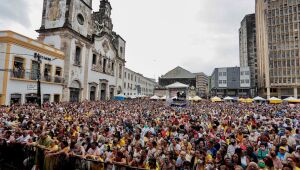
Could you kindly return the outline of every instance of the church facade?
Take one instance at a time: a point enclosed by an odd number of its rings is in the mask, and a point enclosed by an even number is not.
[[[64,65],[64,87],[62,101],[69,101],[74,102],[86,100],[107,100],[118,94],[122,94],[123,90],[125,59],[125,51],[126,41],[119,35],[113,31],[113,26],[111,18],[111,12],[112,8],[109,0],[101,0],[98,12],[93,12],[92,7],[92,0],[44,0],[43,6],[42,23],[40,29],[36,31],[39,33],[39,40],[64,52],[65,56]]]

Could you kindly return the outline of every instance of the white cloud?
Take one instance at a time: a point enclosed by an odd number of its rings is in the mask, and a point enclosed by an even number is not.
[[[214,67],[235,66],[239,63],[238,31],[241,21],[245,15],[254,12],[254,0],[190,0],[186,1],[178,0],[111,0],[112,9],[112,17],[115,31],[123,37],[127,41],[126,58],[128,67],[147,76],[152,77],[162,75],[174,67],[180,65],[193,72],[204,72],[210,75]],[[20,33],[33,37],[37,36],[35,30],[40,28],[42,13],[42,0],[2,0],[0,7],[0,25],[1,29],[11,29]],[[93,0],[93,6],[94,10],[98,10],[100,0]]]

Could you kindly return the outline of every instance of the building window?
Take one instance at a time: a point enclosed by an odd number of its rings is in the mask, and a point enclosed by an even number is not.
[[[20,57],[15,57],[14,59],[13,72],[13,76],[16,78],[24,78],[25,74],[25,59]]]
[[[224,82],[221,80],[219,80],[219,84],[222,84]]]
[[[125,71],[124,74],[124,78],[128,77],[126,76],[127,74]]]
[[[222,76],[222,72],[219,72],[219,76]]]
[[[223,76],[227,76],[227,73],[225,72],[223,72]]]
[[[50,94],[44,94],[43,97],[43,103],[51,102],[50,101]]]
[[[119,68],[119,77],[121,80],[122,76],[122,65],[120,63]]]
[[[223,84],[227,84],[227,81],[225,80],[223,80]]]
[[[61,79],[62,75],[62,68],[60,67],[56,67],[55,70],[55,78],[54,79],[56,80],[53,80],[57,83],[62,83],[62,77]]]
[[[126,83],[124,83],[124,89],[126,89]]]
[[[97,61],[97,57],[96,54],[93,54],[92,60],[92,64],[95,65],[96,65]]]
[[[59,103],[60,101],[60,95],[59,94],[55,94],[54,97],[54,101],[55,103]]]
[[[31,80],[37,80],[38,78],[38,69],[39,65],[38,61],[32,60],[31,69]]]
[[[44,80],[50,82],[51,80],[51,70],[52,66],[49,64],[45,64],[44,71]]]
[[[60,67],[56,67],[55,76],[61,76],[62,72],[62,68]]]
[[[112,65],[111,69],[113,76],[114,74],[114,62],[112,62],[112,63],[111,67]]]
[[[106,73],[106,68],[107,60],[105,59],[103,59],[103,73]]]
[[[76,48],[74,62],[75,65],[80,66],[81,64],[81,48],[77,46]]]

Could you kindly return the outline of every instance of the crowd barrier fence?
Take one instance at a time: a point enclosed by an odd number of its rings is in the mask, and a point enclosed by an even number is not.
[[[44,149],[38,147],[25,145],[17,143],[12,144],[8,144],[1,142],[0,147],[0,170],[31,170],[145,170],[145,169],[124,165],[112,164],[107,162],[103,162],[96,160],[87,159],[76,156],[57,155],[49,157],[45,156]]]

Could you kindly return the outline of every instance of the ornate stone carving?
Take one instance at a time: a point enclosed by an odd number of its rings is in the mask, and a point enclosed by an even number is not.
[[[58,20],[61,16],[61,11],[59,5],[59,1],[61,0],[51,0],[49,4],[49,7],[48,20],[53,21],[54,21]]]

